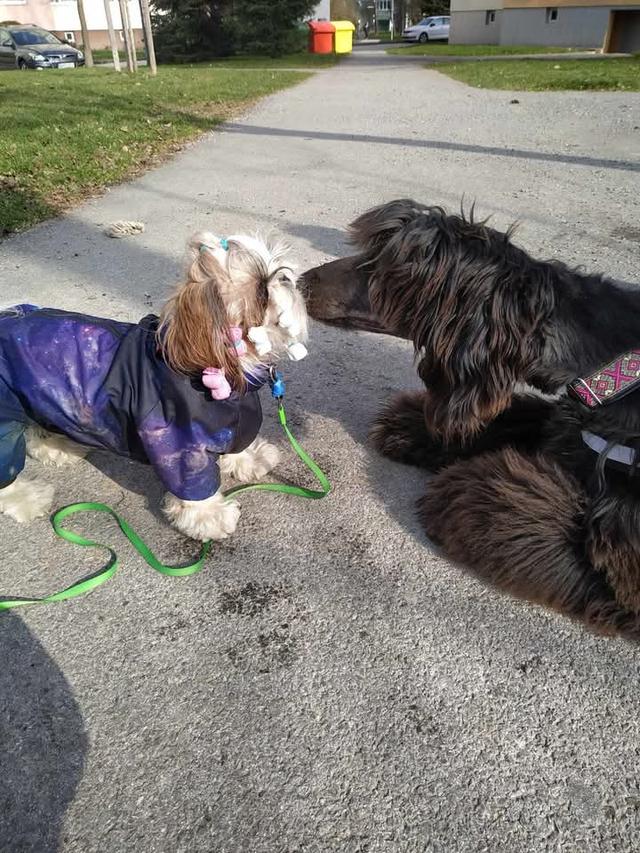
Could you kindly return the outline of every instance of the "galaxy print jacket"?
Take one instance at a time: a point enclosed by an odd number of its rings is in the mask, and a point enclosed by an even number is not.
[[[246,393],[233,392],[228,399],[214,402],[208,390],[196,379],[176,373],[167,366],[158,353],[155,335],[159,318],[150,314],[135,325],[58,310],[22,305],[0,315],[0,383],[11,399],[0,393],[0,419],[9,419],[14,408],[13,419],[34,422],[51,431],[63,434],[84,445],[102,448],[152,465],[167,490],[183,500],[204,500],[219,491],[218,454],[242,451],[256,438],[263,420],[258,392],[268,376],[248,377]]]

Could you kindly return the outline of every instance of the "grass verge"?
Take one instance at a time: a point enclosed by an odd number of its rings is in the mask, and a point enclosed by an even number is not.
[[[559,62],[540,60],[522,60],[510,62],[455,63],[439,66],[437,70],[473,87],[522,91],[585,90],[618,91],[640,91],[640,57],[629,58],[582,60],[563,60]],[[428,66],[432,71],[434,66]]]
[[[294,68],[316,68],[329,67],[335,64],[341,57],[334,54],[311,54],[306,52],[283,55],[275,58],[264,56],[237,56],[194,62],[187,59],[183,64],[192,67],[220,67],[281,69]],[[93,57],[96,62],[112,61],[111,50],[93,50]],[[137,55],[139,60],[145,60],[145,54],[143,50],[138,50]],[[125,52],[120,52],[121,63],[126,64],[126,56]]]
[[[445,43],[428,43],[387,49],[385,53],[397,55],[440,56],[504,56],[524,54],[565,53],[576,52],[576,48],[564,48],[541,46],[513,46],[491,45],[452,45]]]
[[[402,42],[402,38],[401,34],[395,34],[392,38],[389,32],[384,32],[374,33],[370,32],[368,38],[377,40],[381,42],[390,43],[390,44],[395,42],[400,43]]]
[[[312,69],[332,66],[341,60],[341,55],[329,54],[311,54],[306,52],[280,56],[275,58],[256,56],[236,56],[218,60],[212,60],[211,65],[215,67],[258,68],[280,69],[289,68],[308,68]]]
[[[24,229],[67,208],[70,204],[158,163],[164,155],[179,148],[181,144],[222,122],[251,102],[307,78],[305,73],[283,70],[248,70],[236,68],[160,67],[155,79],[143,71],[135,75],[119,74],[109,69],[46,71],[42,73],[2,72],[0,80],[0,235]]]
[[[95,62],[112,61],[112,53],[110,49],[92,49],[92,55]],[[145,53],[144,50],[138,49],[136,52],[137,59],[142,61],[145,57]],[[119,50],[120,61],[126,64],[126,52],[123,50]]]

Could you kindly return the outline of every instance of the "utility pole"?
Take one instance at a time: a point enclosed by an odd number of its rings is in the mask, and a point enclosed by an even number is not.
[[[85,14],[83,0],[77,0],[77,6],[81,27],[83,42],[83,48],[85,56],[85,66],[91,68],[94,64]]]
[[[127,0],[119,0],[119,4],[123,37],[124,39],[127,58],[127,69],[129,73],[133,73],[134,69],[132,49],[129,26],[128,22],[127,5],[126,7]]]
[[[118,47],[115,31],[113,24],[113,19],[111,13],[111,0],[104,0],[104,6],[108,30],[111,49],[114,63],[114,67],[117,72],[121,71]]]
[[[140,4],[143,30],[146,48],[148,66],[152,76],[157,75],[157,68],[151,23],[149,4],[148,0],[139,0]]]

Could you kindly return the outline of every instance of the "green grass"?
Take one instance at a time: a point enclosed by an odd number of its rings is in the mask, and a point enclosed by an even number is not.
[[[387,30],[386,32],[373,33],[369,32],[369,39],[376,39],[382,42],[390,43],[395,42],[401,42],[402,38],[401,34],[395,33],[393,39]],[[390,50],[386,52],[391,52],[392,49],[388,49]]]
[[[620,91],[640,90],[640,57],[607,59],[547,61],[543,60],[522,60],[511,62],[453,63],[437,67],[439,71],[471,86],[482,88],[501,89],[521,91],[582,90]]]
[[[216,67],[255,68],[283,69],[290,68],[317,68],[333,66],[342,58],[333,54],[311,54],[306,52],[286,55],[275,58],[256,56],[237,56],[211,61],[211,65]]]
[[[119,74],[110,69],[33,73],[5,71],[0,76],[0,235],[26,228],[59,212],[76,201],[159,162],[162,156],[233,115],[243,105],[307,78],[305,73],[283,70],[247,70],[240,68],[162,66],[154,79],[143,70],[136,75]]]
[[[112,61],[112,53],[110,49],[104,50],[100,50],[92,49],[92,55],[95,62]],[[139,48],[136,52],[138,60],[143,60],[145,57],[145,51]],[[124,63],[126,63],[126,51],[122,50],[119,50],[119,54],[120,60]]]
[[[442,56],[491,56],[498,55],[503,56],[523,54],[554,53],[562,53],[574,51],[577,49],[540,46],[512,46],[490,45],[451,45],[447,43],[428,43],[387,49],[386,53],[395,55]]]

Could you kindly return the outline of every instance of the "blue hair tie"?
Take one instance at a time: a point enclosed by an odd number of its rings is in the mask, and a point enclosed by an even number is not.
[[[220,238],[220,246],[224,251],[228,251],[229,247],[228,240],[225,238]],[[200,253],[207,250],[214,251],[214,247],[209,245],[205,243],[201,243],[199,249]]]

